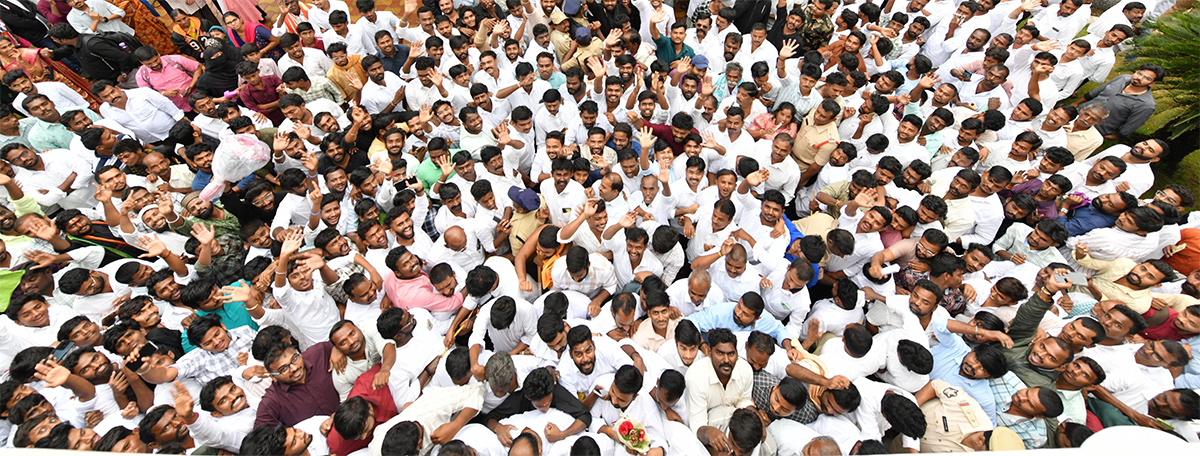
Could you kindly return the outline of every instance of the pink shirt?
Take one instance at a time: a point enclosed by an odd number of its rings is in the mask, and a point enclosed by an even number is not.
[[[419,308],[434,312],[441,312],[456,311],[463,306],[464,296],[460,293],[456,293],[449,297],[443,295],[434,288],[428,276],[424,273],[412,279],[401,279],[392,274],[384,274],[384,286],[386,294],[393,306],[408,309]]]
[[[190,112],[191,108],[187,100],[189,94],[184,92],[191,86],[193,79],[193,74],[198,68],[198,62],[190,58],[179,55],[161,55],[162,65],[159,71],[151,71],[147,66],[142,66],[137,70],[136,79],[139,87],[150,88],[161,93],[173,89],[181,90],[176,96],[168,97],[177,107],[186,112]]]

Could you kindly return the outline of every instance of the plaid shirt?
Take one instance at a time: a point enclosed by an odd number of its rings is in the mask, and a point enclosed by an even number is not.
[[[239,353],[249,353],[257,332],[248,326],[243,326],[227,330],[231,339],[227,348],[222,352],[216,353],[200,348],[195,349],[181,357],[174,365],[177,371],[177,378],[191,378],[204,385],[218,376],[228,375],[240,365],[237,358]]]
[[[806,390],[804,404],[797,407],[792,414],[784,416],[777,416],[771,412],[770,399],[772,389],[780,382],[779,378],[771,374],[764,369],[754,372],[751,394],[752,399],[757,409],[765,411],[774,419],[790,419],[805,424],[813,423],[819,417],[819,412],[814,403],[809,398]]]
[[[299,89],[286,89],[286,92],[300,95],[306,103],[319,99],[327,99],[339,105],[343,103],[344,99],[342,92],[328,79],[320,76],[314,76],[310,75],[310,87],[307,91]]]
[[[1025,388],[1025,384],[1013,372],[1009,372],[1000,378],[989,380],[994,395],[996,407],[996,425],[1009,427],[1021,437],[1027,449],[1033,449],[1045,446],[1047,439],[1047,428],[1044,418],[1027,418],[1003,412],[1010,408],[1013,394],[1020,390]]]

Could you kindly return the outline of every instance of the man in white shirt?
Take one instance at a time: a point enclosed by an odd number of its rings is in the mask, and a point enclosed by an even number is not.
[[[406,89],[405,82],[396,74],[385,70],[383,64],[376,55],[368,55],[362,59],[361,63],[367,73],[369,79],[363,86],[360,103],[367,112],[373,115],[383,113],[390,113],[402,108],[401,104],[406,95]]]
[[[292,67],[297,66],[303,68],[306,74],[315,75],[326,75],[334,66],[332,60],[321,51],[313,48],[303,47],[298,35],[287,33],[280,38],[279,47],[285,51],[285,55],[278,60],[278,65],[281,73]]]
[[[405,99],[410,110],[418,110],[427,105],[431,105],[435,101],[448,97],[449,93],[446,88],[443,76],[437,69],[435,61],[431,57],[423,56],[415,60],[414,67],[417,72],[417,79],[408,82],[405,86]]]
[[[377,11],[375,0],[356,0],[356,7],[361,15],[360,19],[355,23],[362,28],[365,35],[373,38],[379,30],[386,30],[391,34],[394,41],[398,42],[399,38],[397,32],[401,27],[401,23],[399,19],[393,12],[387,11]]]
[[[552,179],[543,181],[540,185],[540,191],[549,211],[548,223],[558,226],[564,226],[575,218],[574,211],[583,204],[586,198],[585,190],[580,183],[571,178],[575,170],[570,160],[561,157],[552,161]]]
[[[124,90],[118,87],[110,81],[100,81],[92,86],[92,93],[106,102],[100,108],[101,115],[117,122],[135,133],[141,139],[154,143],[164,141],[176,122],[184,117],[184,113],[172,101],[153,89],[141,88]]]
[[[322,34],[322,40],[325,46],[340,42],[346,43],[348,55],[370,55],[375,53],[375,42],[374,37],[365,35],[360,24],[349,24],[347,12],[335,10],[328,15],[330,29]]]
[[[89,106],[86,100],[76,92],[61,82],[53,81],[32,82],[23,69],[18,68],[4,73],[2,83],[17,94],[12,103],[13,107],[27,117],[31,115],[22,105],[23,101],[29,96],[42,93],[53,101],[60,114],[75,109],[85,109]]]
[[[728,329],[718,328],[708,332],[708,341],[710,348],[710,362],[704,362],[692,365],[685,376],[687,385],[685,396],[688,406],[689,415],[688,420],[690,428],[698,433],[704,428],[714,428],[723,433],[727,428],[734,410],[754,405],[751,394],[753,372],[749,364],[738,359],[737,339]]]

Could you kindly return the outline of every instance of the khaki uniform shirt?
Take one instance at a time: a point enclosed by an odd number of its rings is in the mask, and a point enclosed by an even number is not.
[[[973,432],[993,430],[994,425],[975,399],[969,396],[967,392],[940,380],[932,380],[931,385],[936,395],[935,399],[921,405],[927,424],[926,432],[921,441],[921,452],[957,452],[974,451],[961,443],[965,436]]]
[[[828,163],[832,151],[837,147],[840,139],[835,121],[822,126],[815,125],[813,120],[818,109],[813,109],[803,120],[793,147],[792,155],[796,160],[802,174],[806,172],[811,165],[823,166]]]

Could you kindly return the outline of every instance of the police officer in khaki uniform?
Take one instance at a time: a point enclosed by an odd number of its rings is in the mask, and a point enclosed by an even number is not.
[[[1024,444],[1015,432],[1005,427],[993,429],[994,425],[975,399],[969,396],[967,392],[940,380],[933,380],[927,387],[933,389],[934,397],[921,405],[927,424],[926,432],[921,441],[921,452],[941,452],[996,451],[1015,451],[1024,449]]]
[[[800,185],[806,185],[828,163],[831,153],[838,145],[840,138],[835,120],[839,117],[842,112],[836,101],[827,99],[815,108],[803,119],[793,146],[792,154],[798,165],[801,172]]]

